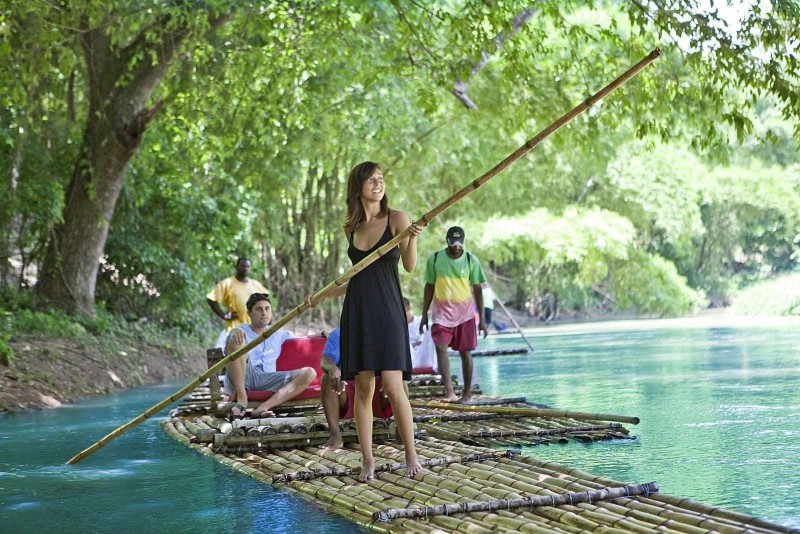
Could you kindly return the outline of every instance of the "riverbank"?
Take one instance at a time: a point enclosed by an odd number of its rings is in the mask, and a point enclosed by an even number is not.
[[[68,337],[44,337],[20,335],[7,342],[15,354],[10,366],[0,365],[0,413],[12,411],[57,407],[87,397],[109,394],[121,390],[164,382],[201,373],[206,366],[204,350],[198,344],[187,341],[150,340],[109,336],[99,338],[88,336],[81,340]]]
[[[137,332],[136,325],[129,328],[118,328],[95,335],[83,330],[78,334],[43,336],[17,333],[6,343],[14,353],[9,366],[0,362],[0,413],[58,407],[81,399],[109,394],[123,390],[185,378],[189,381],[206,370],[206,342],[155,330]],[[323,325],[299,323],[292,330],[297,335],[306,335],[324,330]]]
[[[205,344],[199,340],[182,338],[170,339],[167,335],[146,337],[109,335],[99,337],[88,335],[81,338],[18,335],[8,342],[15,354],[9,367],[0,363],[0,413],[14,411],[57,407],[84,398],[109,394],[117,391],[184,378],[188,380],[202,373],[206,369]],[[579,333],[644,330],[655,328],[690,328],[764,326],[784,324],[800,325],[800,317],[760,317],[736,315],[728,312],[712,310],[681,318],[663,319],[629,317],[565,322],[541,323],[526,314],[511,312],[527,336],[574,335]],[[298,322],[292,330],[299,336],[331,329],[323,324]],[[501,311],[495,320],[509,322]],[[515,328],[506,330],[510,336]]]

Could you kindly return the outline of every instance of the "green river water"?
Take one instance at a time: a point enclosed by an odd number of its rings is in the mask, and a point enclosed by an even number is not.
[[[641,424],[628,427],[635,440],[525,448],[522,452],[625,482],[658,482],[662,491],[755,515],[781,524],[800,527],[800,323],[750,326],[689,322],[633,322],[566,329],[535,329],[530,335],[537,351],[526,355],[475,358],[480,383],[486,393],[507,396],[525,396],[530,401],[566,409],[639,416]],[[165,436],[158,423],[165,413],[153,418],[74,466],[63,465],[68,458],[182,386],[184,381],[90,400],[57,409],[0,416],[0,532],[332,532],[360,532],[355,526],[310,504],[237,473]],[[523,346],[518,336],[499,335],[481,341],[480,349]],[[459,373],[458,358],[452,358],[453,373]]]

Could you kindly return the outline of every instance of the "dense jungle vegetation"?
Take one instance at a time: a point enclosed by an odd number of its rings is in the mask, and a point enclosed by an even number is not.
[[[544,320],[586,312],[676,315],[701,307],[725,305],[737,289],[796,269],[800,258],[800,86],[797,78],[800,10],[798,1],[734,3],[686,0],[592,1],[326,1],[265,2],[121,0],[0,2],[0,283],[7,337],[13,315],[36,306],[92,317],[100,310],[133,320],[145,317],[190,331],[207,327],[210,316],[204,297],[213,282],[232,274],[236,256],[251,256],[255,272],[277,298],[279,310],[287,311],[348,267],[343,231],[345,181],[350,167],[364,159],[381,162],[392,206],[416,218],[480,175],[572,107],[587,98],[657,46],[664,54],[652,66],[485,186],[443,214],[420,238],[420,259],[444,245],[444,231],[453,223],[465,227],[468,249],[481,259],[503,301]],[[423,284],[421,270],[403,278],[406,293],[419,308]],[[336,302],[313,312],[335,321]],[[798,305],[778,312],[798,314]]]

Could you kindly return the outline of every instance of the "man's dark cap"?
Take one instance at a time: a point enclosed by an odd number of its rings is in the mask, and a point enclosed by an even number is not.
[[[464,232],[462,228],[458,226],[455,226],[448,229],[446,236],[447,242],[449,246],[454,246],[455,244],[459,244],[463,246],[464,242]]]

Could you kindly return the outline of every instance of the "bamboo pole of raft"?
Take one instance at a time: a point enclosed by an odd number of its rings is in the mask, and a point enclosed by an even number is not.
[[[349,476],[362,469],[343,466],[315,470],[276,474],[272,476],[272,483],[287,482],[298,480],[309,480],[329,476]],[[420,465],[424,468],[461,463],[470,463],[493,459],[508,458],[516,453],[506,450],[483,453],[475,453],[457,457],[450,456],[441,458],[434,458],[420,461]],[[375,467],[374,472],[395,471],[406,467],[405,463],[384,463]]]
[[[493,438],[498,437],[537,436],[547,436],[583,432],[593,432],[611,430],[619,430],[623,428],[619,423],[611,423],[604,425],[591,425],[575,427],[550,428],[542,429],[525,429],[503,430],[478,430],[465,432],[460,435],[463,437]]]
[[[610,421],[637,425],[640,421],[638,417],[625,416],[612,414],[594,413],[564,410],[544,408],[532,408],[481,406],[474,406],[466,404],[447,403],[438,401],[428,402],[411,399],[412,407],[468,412],[473,412],[509,415],[521,417],[557,417],[570,418],[578,420],[589,420]]]
[[[631,497],[641,495],[648,495],[658,492],[659,487],[655,481],[651,483],[610,488],[611,487],[581,492],[569,492],[561,495],[543,496],[533,496],[515,499],[501,499],[489,501],[478,501],[411,508],[394,508],[373,513],[373,521],[387,522],[399,518],[407,518],[428,517],[460,513],[500,511],[521,508],[530,508],[542,506],[555,506],[567,504],[573,505],[586,502],[611,500],[623,497]]]
[[[109,442],[186,395],[206,379],[219,372],[230,363],[250,351],[285,325],[308,309],[322,302],[337,289],[372,263],[397,246],[402,241],[409,237],[410,226],[313,295],[310,305],[304,302],[285,315],[264,332],[246,345],[218,362],[183,388],[154,405],[138,416],[108,434],[91,446],[69,459],[67,464],[75,464],[104,446]],[[470,183],[415,221],[424,226],[428,224],[444,211],[471,193],[484,185],[491,179],[529,152],[545,139],[628,81],[659,57],[661,52],[658,48],[653,51],[605,87],[565,114],[540,132],[480,177]]]

